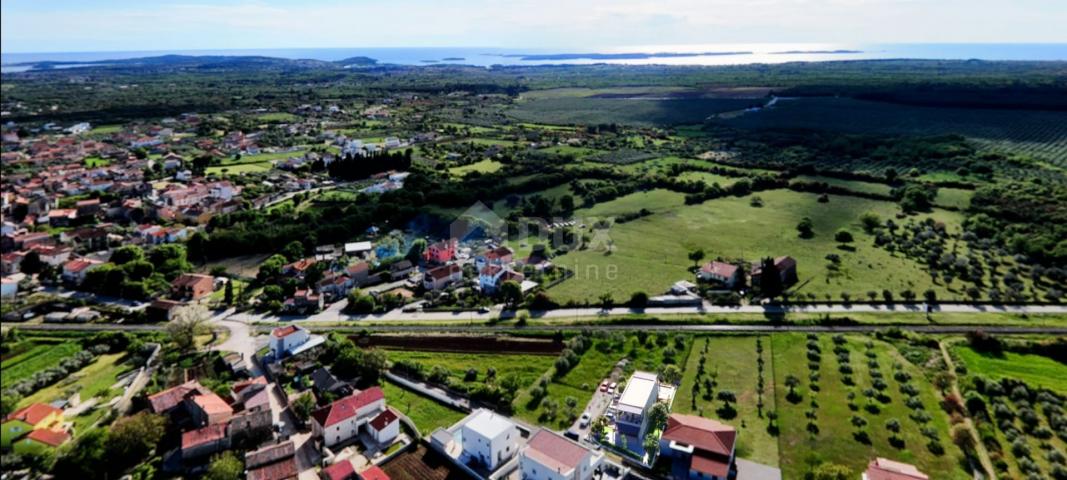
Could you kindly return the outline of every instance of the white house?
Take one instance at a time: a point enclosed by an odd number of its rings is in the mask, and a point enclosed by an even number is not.
[[[275,328],[271,334],[269,346],[272,358],[276,360],[295,355],[308,350],[324,343],[325,337],[318,335],[311,335],[308,330],[302,327],[294,325],[288,325],[288,326]]]
[[[495,292],[505,281],[515,281],[521,284],[525,279],[522,274],[511,270],[499,265],[490,264],[479,271],[479,285],[482,292],[489,293]]]
[[[462,280],[463,276],[463,269],[458,265],[454,264],[450,264],[434,268],[429,270],[425,273],[423,282],[425,290],[437,290],[442,289],[451,284],[457,281]]]
[[[380,445],[389,445],[396,439],[399,434],[400,428],[399,416],[389,408],[386,409],[368,422],[368,432],[373,439]]]
[[[541,429],[530,438],[520,457],[520,465],[523,480],[590,480],[603,459],[603,455],[549,430]]]
[[[619,432],[629,437],[643,439],[647,432],[647,412],[654,405],[658,398],[658,376],[654,373],[642,371],[635,371],[629,380],[618,402],[617,408],[618,412],[616,423]]]
[[[358,436],[361,427],[367,424],[386,410],[385,399],[383,392],[380,387],[375,386],[340,399],[313,412],[312,417],[313,431],[315,435],[322,438],[325,446],[330,447],[346,442]],[[383,428],[382,433],[388,433],[389,428]]]
[[[460,430],[463,460],[467,463],[474,461],[485,466],[488,470],[493,471],[516,455],[520,436],[518,429],[508,418],[486,409],[480,409],[472,413],[463,424]]]

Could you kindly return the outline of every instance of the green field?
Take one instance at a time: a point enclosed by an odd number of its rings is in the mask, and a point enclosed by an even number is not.
[[[1009,378],[1023,381],[1030,385],[1046,388],[1067,395],[1067,366],[1045,356],[1030,354],[1020,354],[1012,352],[1004,352],[999,356],[986,355],[978,352],[967,346],[955,346],[954,351],[966,366],[969,374],[985,376],[992,379]]]
[[[290,113],[282,112],[273,112],[256,115],[256,119],[262,122],[271,123],[290,123],[300,121],[301,117]]]
[[[730,197],[708,201],[699,205],[685,206],[683,194],[658,190],[630,195],[575,212],[576,219],[600,218],[646,208],[655,213],[594,235],[588,249],[568,253],[554,259],[555,263],[572,269],[576,276],[547,291],[558,302],[595,300],[604,292],[611,293],[617,301],[625,301],[635,290],[658,295],[679,280],[692,280],[687,252],[703,248],[708,258],[744,259],[751,262],[765,256],[790,255],[797,259],[799,282],[795,289],[800,294],[812,293],[823,299],[827,294],[836,299],[842,291],[849,292],[853,298],[862,298],[866,291],[888,289],[898,292],[904,289],[920,292],[932,287],[941,299],[965,296],[960,292],[950,292],[942,285],[935,285],[917,262],[891,254],[873,245],[871,236],[862,231],[858,221],[864,213],[871,212],[890,219],[900,210],[891,202],[830,195],[828,203],[818,203],[818,195],[782,190],[758,192],[765,204],[762,208],[752,207],[748,197]],[[853,252],[839,249],[833,233],[842,228],[850,230],[855,237]],[[936,210],[930,216],[945,223],[950,230],[958,231],[961,218],[958,213]],[[815,238],[799,239],[795,227],[802,217],[810,217],[814,223]],[[836,253],[842,258],[837,270],[830,270],[825,255]]]
[[[686,363],[682,380],[674,400],[672,411],[682,413],[699,415],[725,422],[739,429],[737,456],[776,467],[779,462],[778,439],[767,431],[768,419],[760,416],[757,406],[758,390],[758,371],[756,367],[756,337],[746,336],[724,337],[699,337],[695,339]],[[737,417],[730,419],[720,418],[716,412],[723,402],[704,399],[704,393],[693,396],[693,386],[697,379],[700,356],[706,345],[708,350],[705,359],[706,375],[716,374],[716,391],[729,390],[737,395]],[[764,402],[764,413],[775,410],[775,394],[774,375],[771,369],[771,337],[763,337],[765,367]]]
[[[709,185],[717,184],[722,187],[728,187],[732,185],[740,179],[739,177],[729,177],[706,172],[694,171],[688,171],[683,173],[676,177],[680,180],[689,181],[699,181]]]
[[[256,163],[243,163],[208,167],[205,173],[208,175],[216,175],[233,174],[238,175],[248,173],[260,173],[269,171],[272,167],[271,162],[258,162]]]
[[[37,372],[56,366],[64,359],[73,355],[83,348],[76,342],[60,342],[44,341],[38,342],[34,341],[31,347],[19,354],[3,360],[2,365],[2,374],[0,380],[0,385],[5,388],[31,377]]]
[[[952,207],[961,209],[965,209],[969,207],[971,199],[974,194],[974,190],[969,190],[954,188],[938,188],[936,196],[934,200],[935,205],[946,207]]]
[[[83,401],[87,400],[108,391],[112,385],[116,383],[117,377],[132,370],[132,366],[122,363],[124,353],[102,355],[87,366],[55,384],[40,390],[22,400],[20,406],[26,405],[37,402],[46,403],[62,398],[66,398],[74,393],[78,393]],[[104,403],[109,399],[103,399]]]
[[[867,337],[849,336],[847,345],[854,370],[855,386],[844,385],[830,336],[820,336],[818,340],[822,353],[818,393],[811,390],[805,336],[800,334],[780,334],[772,336],[773,370],[776,386],[776,402],[781,430],[779,437],[780,464],[784,478],[802,478],[811,467],[823,462],[831,462],[849,467],[857,477],[870,459],[878,455],[913,464],[932,478],[964,480],[971,477],[958,465],[961,454],[948,437],[948,417],[939,409],[937,390],[927,381],[922,369],[906,361],[893,346],[874,339],[874,352],[889,388],[884,391],[890,398],[889,404],[870,399],[879,409],[877,414],[866,411],[867,399],[861,392],[871,387],[872,379],[865,355]],[[926,411],[932,418],[928,425],[937,431],[946,453],[937,456],[926,448],[927,439],[920,434],[920,424],[909,417],[911,411],[904,403],[904,395],[898,392],[898,382],[892,378],[894,364],[899,364],[911,377]],[[861,443],[853,435],[856,429],[850,421],[854,415],[866,418],[870,444]],[[900,421],[903,444],[899,447],[891,445],[885,424],[890,418]],[[796,390],[800,398],[795,403],[787,398],[789,389],[784,386],[786,375],[794,375],[802,381]],[[819,432],[813,436],[807,430],[807,415],[813,397],[817,403],[815,423]],[[857,410],[848,407],[847,393],[855,392]]]
[[[449,171],[453,176],[461,177],[471,172],[488,173],[492,173],[500,170],[503,166],[503,164],[497,161],[489,159],[484,159],[480,161],[466,165],[450,168]]]
[[[889,196],[892,189],[889,185],[878,183],[841,179],[831,177],[810,175],[796,176],[796,180],[808,182],[818,182],[849,189],[849,190],[864,193],[870,193]]]
[[[106,167],[111,164],[111,160],[95,156],[87,157],[83,160],[84,165],[88,168],[93,168]]]
[[[382,388],[389,405],[409,417],[416,425],[422,435],[428,435],[435,429],[439,427],[446,428],[462,419],[466,414],[445,406],[433,400],[410,391],[389,382],[383,382]]]
[[[507,375],[513,374],[518,376],[525,385],[533,382],[551,368],[556,357],[551,355],[537,355],[466,353],[425,352],[389,349],[388,354],[389,359],[394,362],[400,360],[415,361],[425,366],[427,373],[435,366],[440,366],[449,370],[454,381],[462,382],[468,369],[473,368],[478,371],[478,377],[476,381],[485,381],[486,369],[491,367],[497,370],[496,378],[501,379]]]
[[[582,357],[579,363],[564,376],[552,379],[547,388],[548,396],[558,402],[562,406],[566,397],[572,397],[577,400],[578,412],[582,410],[592,397],[594,390],[599,384],[610,372],[615,364],[625,356],[625,352],[602,352],[592,347]],[[520,391],[514,402],[515,415],[524,420],[533,424],[540,424],[565,429],[570,426],[561,413],[555,421],[542,419],[544,401],[536,405],[530,403],[529,389]]]

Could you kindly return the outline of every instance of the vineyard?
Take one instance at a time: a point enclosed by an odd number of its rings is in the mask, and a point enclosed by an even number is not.
[[[794,98],[780,101],[771,109],[746,114],[724,121],[727,125],[752,129],[820,129],[858,133],[924,135],[958,134],[972,139],[990,151],[1027,154],[1062,167],[1067,167],[1067,112],[1020,110],[1000,110],[920,107],[841,98]]]

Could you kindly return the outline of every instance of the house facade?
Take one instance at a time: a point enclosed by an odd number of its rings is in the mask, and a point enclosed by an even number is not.
[[[310,335],[309,331],[302,327],[293,325],[275,328],[271,334],[269,345],[272,356],[277,359],[287,356],[298,347],[309,341]]]
[[[618,401],[616,423],[619,433],[634,438],[643,439],[647,432],[647,414],[649,410],[657,401],[659,388],[658,378],[657,374],[643,371],[635,371],[629,379],[625,388]]]
[[[386,410],[384,394],[380,387],[372,387],[336,401],[313,412],[312,421],[314,435],[322,439],[324,446],[331,447],[347,442],[357,437],[361,428]]]
[[[458,265],[450,264],[431,269],[426,272],[423,281],[423,285],[426,290],[440,290],[463,278],[463,273],[462,268]]]
[[[732,289],[738,286],[740,274],[740,269],[735,265],[723,262],[713,261],[703,265],[698,274],[698,278],[703,281],[708,282],[714,282],[722,285],[727,288]]]
[[[182,300],[198,300],[211,294],[214,289],[214,278],[208,275],[185,273],[180,275],[171,282],[171,294],[172,298]]]
[[[483,466],[489,471],[493,471],[516,455],[518,450],[519,431],[515,424],[505,417],[486,409],[479,409],[469,416],[460,429],[462,450],[462,458],[468,462],[475,462]]]
[[[737,433],[733,427],[710,419],[691,415],[673,414],[668,417],[668,423],[660,439],[660,455],[671,460],[671,477],[677,480],[726,480],[736,477],[735,456]]]
[[[547,429],[541,429],[531,437],[520,455],[520,467],[523,480],[590,480],[603,460],[603,455]]]

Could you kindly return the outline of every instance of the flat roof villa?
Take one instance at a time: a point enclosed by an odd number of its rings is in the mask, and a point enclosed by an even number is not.
[[[502,478],[518,468],[517,455],[525,443],[525,439],[518,427],[510,418],[487,409],[478,409],[448,429],[438,428],[431,434],[430,443],[433,448],[443,454],[463,470],[477,478],[488,479]]]

